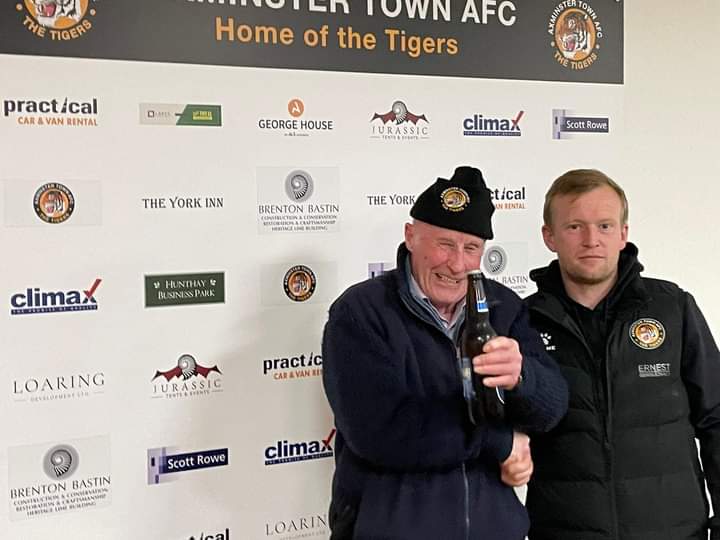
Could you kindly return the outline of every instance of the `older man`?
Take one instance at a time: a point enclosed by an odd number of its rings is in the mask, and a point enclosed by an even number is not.
[[[492,281],[485,281],[492,323],[499,336],[485,344],[484,352],[473,359],[475,372],[485,377],[485,385],[504,389],[507,424],[503,426],[475,425],[468,418],[457,351],[458,337],[463,324],[468,271],[479,269],[486,239],[493,238],[491,219],[494,206],[479,169],[460,166],[449,180],[440,178],[419,196],[410,213],[414,221],[405,225],[405,241],[398,249],[396,270],[348,288],[331,307],[323,339],[324,383],[338,432],[330,518],[333,540],[411,540],[523,540],[528,529],[527,514],[510,486],[527,482],[532,469],[527,437],[518,431],[546,431],[558,422],[566,410],[567,388],[558,369],[544,351],[538,335],[529,328],[526,308],[514,292]]]

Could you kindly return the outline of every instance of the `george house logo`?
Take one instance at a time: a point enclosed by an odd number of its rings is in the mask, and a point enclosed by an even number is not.
[[[73,194],[65,185],[55,182],[51,182],[40,186],[35,193],[33,199],[33,206],[38,217],[46,223],[55,224],[61,223],[67,220],[73,213],[75,206],[75,198]]]
[[[205,126],[218,127],[222,126],[222,108],[220,105],[198,104],[177,104],[155,103],[140,103],[139,108],[139,120],[141,125],[199,126]]]
[[[288,137],[310,137],[313,133],[326,132],[334,131],[334,120],[330,119],[315,119],[303,118],[306,110],[304,102],[298,98],[293,98],[288,102],[286,107],[289,118],[260,118],[258,121],[258,128],[266,132],[279,132]]]
[[[207,367],[198,364],[193,356],[188,354],[182,354],[178,360],[175,368],[165,371],[157,370],[152,380],[153,384],[153,398],[164,398],[171,399],[187,397],[205,396],[222,391],[222,373],[217,366]]]
[[[430,135],[430,131],[429,122],[425,114],[418,115],[410,112],[407,106],[403,101],[398,100],[393,103],[390,111],[385,113],[374,113],[370,121],[371,125],[371,138],[378,139],[399,141],[429,139]]]
[[[520,137],[522,134],[520,122],[525,112],[521,109],[514,118],[508,118],[486,117],[482,115],[476,114],[463,120],[463,135],[468,136],[491,137],[501,137],[505,136],[514,137]]]
[[[548,32],[552,38],[551,45],[554,50],[554,58],[561,66],[573,70],[583,70],[591,66],[598,58],[597,51],[601,48],[599,43],[603,36],[603,29],[597,14],[589,3],[581,0],[562,0],[553,10],[548,23]]]
[[[15,99],[3,99],[3,114],[5,118],[16,118],[17,124],[29,126],[82,126],[97,127],[98,105],[98,99],[93,97],[91,101],[74,101],[66,97],[47,100]]]
[[[96,16],[96,10],[89,7],[90,0],[24,0],[23,4],[19,2],[15,6],[17,11],[21,13],[26,12],[22,23],[25,28],[39,38],[48,38],[53,41],[65,41],[77,39],[92,29],[93,25],[87,15]]]
[[[46,292],[38,288],[28,288],[22,293],[17,293],[11,296],[10,301],[11,306],[10,315],[20,315],[77,311],[97,310],[98,306],[94,294],[103,279],[97,277],[89,289],[80,291],[76,290]]]
[[[609,117],[600,117],[580,116],[570,110],[564,109],[553,109],[553,122],[552,127],[554,140],[573,138],[577,134],[605,134],[609,133]]]
[[[175,450],[169,447],[152,448],[147,450],[148,460],[147,468],[148,474],[148,485],[154,485],[177,479],[175,474],[202,469],[219,467],[229,465],[229,454],[227,448],[197,451],[188,453],[168,453]]]
[[[264,454],[265,466],[326,458],[333,456],[333,449],[331,443],[337,430],[333,428],[326,439],[297,442],[290,442],[286,440],[278,441],[272,446],[266,448]]]
[[[322,375],[322,356],[311,351],[308,355],[303,353],[297,356],[289,356],[264,359],[262,368],[263,376],[271,376],[275,380],[285,380],[318,377]]]
[[[33,403],[62,400],[75,399],[89,397],[93,394],[104,394],[105,380],[104,372],[71,373],[73,374],[45,377],[29,377],[24,379],[13,379],[12,384],[12,392],[13,400],[17,402],[29,402]]]

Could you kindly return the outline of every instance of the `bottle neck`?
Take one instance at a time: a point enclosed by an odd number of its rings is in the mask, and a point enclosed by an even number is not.
[[[484,289],[482,279],[480,275],[472,274],[468,276],[468,286],[466,298],[466,320],[468,324],[479,323],[485,322],[489,320],[489,312],[486,295]]]

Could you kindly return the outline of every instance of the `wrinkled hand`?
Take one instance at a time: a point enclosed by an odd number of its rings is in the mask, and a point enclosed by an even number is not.
[[[483,384],[489,387],[498,387],[508,390],[512,390],[519,383],[522,366],[522,358],[517,341],[511,338],[499,336],[492,339],[483,346],[483,353],[472,358],[475,373],[485,376]]]
[[[501,463],[501,480],[507,485],[514,487],[518,487],[527,484],[533,472],[533,463],[529,444],[530,438],[525,434],[517,432],[513,432],[513,444],[510,456],[505,461]]]

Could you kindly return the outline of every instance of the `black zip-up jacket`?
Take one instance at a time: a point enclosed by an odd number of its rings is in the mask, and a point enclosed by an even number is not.
[[[331,306],[323,340],[323,384],[338,427],[335,449],[336,465],[329,516],[333,540],[523,540],[528,530],[527,514],[512,488],[502,483],[498,464],[508,457],[512,446],[512,427],[472,426],[468,420],[455,344],[411,296],[404,268],[408,252],[403,243],[398,251],[398,269],[348,288]],[[552,428],[562,417],[567,407],[567,387],[558,367],[544,351],[538,334],[529,327],[526,306],[514,292],[494,281],[485,282],[489,302],[491,323],[498,333],[518,340],[523,358],[523,380],[519,388],[506,393],[506,411],[510,422],[519,429],[542,431]]]
[[[641,277],[642,266],[637,260],[637,248],[629,243],[620,256],[618,281],[605,300],[606,349],[604,358],[595,358],[571,312],[572,308],[564,289],[557,261],[530,273],[539,291],[527,299],[532,324],[541,333],[547,350],[558,362],[571,390],[567,416],[548,434],[530,437],[535,470],[528,492],[527,505],[531,520],[530,540],[707,540],[709,527],[712,540],[720,540],[720,524],[717,515],[720,503],[720,354],[705,320],[691,295],[670,282]],[[705,488],[705,478],[717,516],[710,520]],[[701,469],[695,440],[700,442]]]

